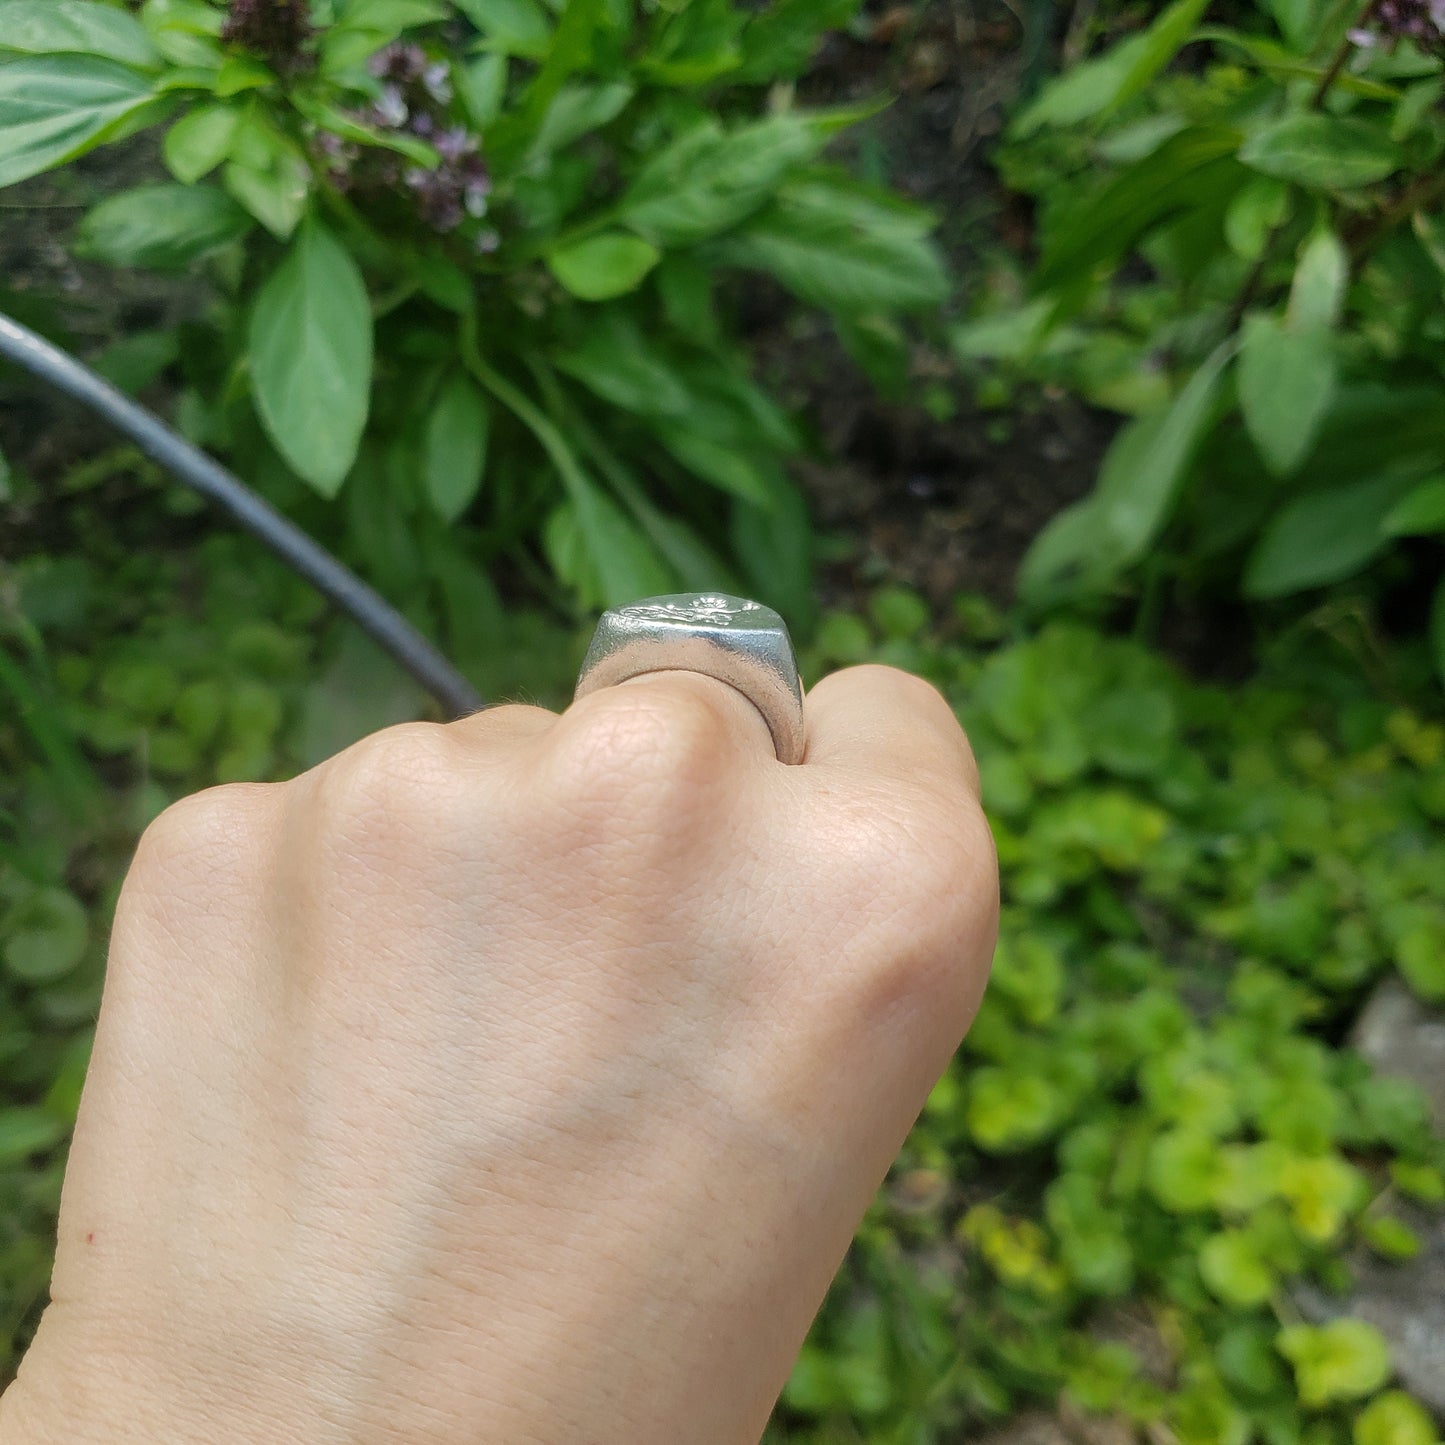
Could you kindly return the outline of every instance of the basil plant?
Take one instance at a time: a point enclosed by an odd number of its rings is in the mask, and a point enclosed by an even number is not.
[[[876,369],[900,353],[899,315],[938,304],[948,285],[924,211],[824,160],[829,139],[876,107],[806,109],[791,88],[826,30],[849,23],[859,0],[287,0],[148,0],[136,7],[96,0],[0,0],[0,186],[19,182],[141,131],[156,131],[165,174],[102,199],[78,224],[76,254],[107,265],[205,273],[215,293],[206,315],[153,341],[137,382],[179,361],[178,420],[194,438],[227,453],[275,499],[328,534],[414,612],[463,614],[502,560],[520,584],[586,607],[682,588],[745,587],[797,614],[808,604],[808,524],[786,463],[805,443],[796,420],[757,384],[733,312],[761,272],[803,304],[829,312],[845,344]]]

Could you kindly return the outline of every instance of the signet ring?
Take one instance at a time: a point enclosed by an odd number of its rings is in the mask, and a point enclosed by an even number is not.
[[[768,725],[777,758],[788,765],[802,762],[805,748],[803,697],[794,650],[785,621],[776,611],[759,603],[719,593],[681,593],[648,598],[603,613],[582,665],[575,697],[649,673],[680,670],[701,673],[730,685],[751,701]]]

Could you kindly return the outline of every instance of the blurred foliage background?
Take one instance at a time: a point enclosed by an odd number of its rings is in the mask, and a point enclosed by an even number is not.
[[[807,673],[877,659],[924,673],[954,701],[979,753],[1004,874],[1004,935],[986,1007],[867,1219],[768,1431],[772,1444],[1433,1445],[1445,1416],[1445,1055],[1438,1045],[1445,988],[1445,8],[1428,0],[869,0],[0,0],[0,307],[76,351],[231,465],[429,631],[488,696],[563,704],[598,606],[683,587],[746,591],[781,608],[801,641]],[[109,912],[139,830],[175,797],[219,781],[285,777],[428,703],[301,582],[86,418],[12,371],[0,376],[0,967],[0,1380],[14,1367],[45,1298],[55,1207],[99,993]]]

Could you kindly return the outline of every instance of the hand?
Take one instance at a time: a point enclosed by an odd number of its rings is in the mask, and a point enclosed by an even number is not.
[[[809,753],[797,768],[776,762],[762,717],[730,687],[694,673],[656,674],[588,696],[559,717],[538,708],[503,706],[447,726],[411,724],[380,732],[288,783],[218,787],[175,804],[143,836],[117,910],[99,1026],[66,1177],[51,1304],[0,1414],[7,1445],[191,1442],[630,1445],[756,1441],[859,1218],[977,1008],[995,938],[997,877],[970,750],[946,703],[929,685],[885,667],[835,673],[807,697]]]

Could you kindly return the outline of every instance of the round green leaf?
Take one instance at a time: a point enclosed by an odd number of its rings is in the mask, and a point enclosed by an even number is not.
[[[28,983],[39,984],[59,978],[75,967],[84,954],[89,938],[89,926],[85,908],[71,893],[59,888],[37,889],[14,908],[8,919],[3,954],[7,970],[14,977]]]
[[[1352,1435],[1354,1445],[1438,1445],[1438,1434],[1428,1413],[1415,1399],[1401,1391],[1387,1391],[1372,1401],[1355,1418]]]
[[[71,160],[100,143],[135,113],[154,100],[151,79],[109,59],[85,55],[39,55],[0,64],[0,187],[9,185]]]
[[[1364,1321],[1344,1318],[1318,1328],[1304,1324],[1288,1326],[1279,1333],[1278,1349],[1293,1366],[1301,1403],[1312,1410],[1369,1396],[1389,1378],[1391,1367],[1389,1347],[1379,1330]]]
[[[156,270],[181,270],[208,253],[244,235],[252,226],[251,218],[230,196],[213,186],[161,184],[140,187],[108,198],[87,214],[77,231],[75,249],[79,256],[113,265],[143,267]]]
[[[1417,995],[1428,1002],[1445,1002],[1445,908],[1422,910],[1396,942],[1395,960],[1403,976]]]
[[[457,371],[444,384],[426,424],[423,446],[423,468],[427,495],[438,514],[449,523],[461,515],[476,496],[482,482],[489,431],[490,415],[484,395],[465,375]]]
[[[255,400],[263,425],[280,452],[303,479],[324,496],[335,496],[354,460],[368,413],[373,347],[371,314],[362,275],[346,249],[317,220],[304,224],[282,262],[260,290],[252,316],[249,334]]]
[[[656,247],[638,237],[619,232],[606,232],[554,251],[546,258],[549,268],[566,289],[582,299],[595,301],[609,299],[634,291],[659,260],[661,254]]]
[[[1347,189],[1376,182],[1390,175],[1403,162],[1400,150],[1379,127],[1362,120],[1311,112],[1287,116],[1264,125],[1247,138],[1239,151],[1239,159],[1256,171],[1316,189]]]
[[[1395,1260],[1404,1260],[1412,1258],[1419,1254],[1421,1247],[1420,1238],[1409,1226],[1397,1218],[1387,1215],[1362,1219],[1359,1227],[1362,1236],[1373,1250],[1385,1258]]]
[[[1227,1305],[1236,1305],[1242,1309],[1251,1309],[1266,1302],[1274,1291],[1274,1272],[1260,1257],[1259,1249],[1243,1230],[1222,1230],[1217,1234],[1211,1234],[1199,1252],[1199,1269],[1210,1292]]]

